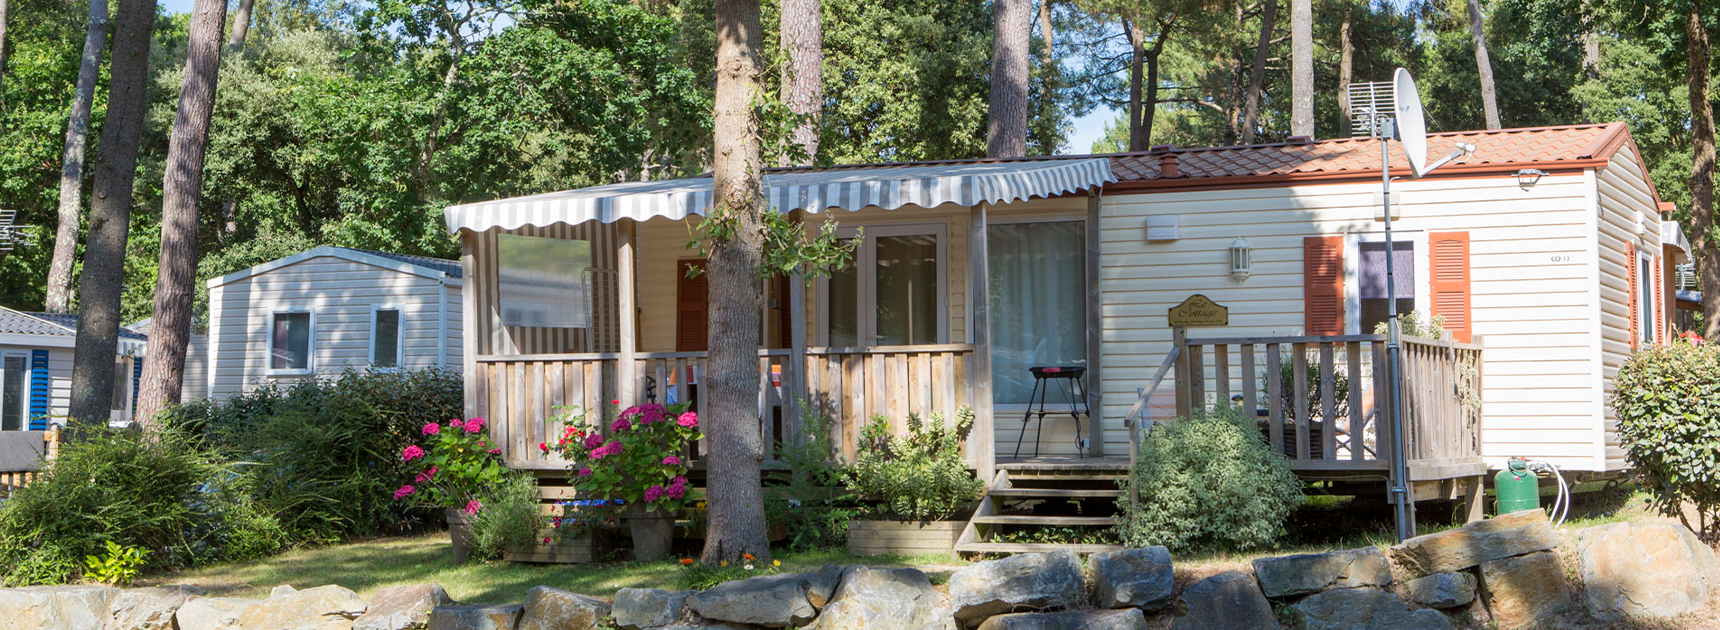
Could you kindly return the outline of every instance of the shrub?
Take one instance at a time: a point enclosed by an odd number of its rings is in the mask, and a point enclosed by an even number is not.
[[[845,473],[837,460],[835,440],[831,434],[831,420],[803,401],[800,426],[791,437],[776,446],[776,457],[788,471],[783,484],[765,488],[767,520],[784,525],[786,533],[785,547],[798,551],[839,547],[845,543],[848,521],[858,515],[859,510],[853,506],[853,495],[845,492]]]
[[[0,509],[0,571],[7,585],[59,583],[81,576],[88,556],[102,557],[109,543],[148,551],[143,568],[178,568],[221,556],[223,543],[234,529],[221,507],[244,504],[242,497],[228,496],[222,483],[227,470],[185,436],[175,431],[162,431],[146,439],[132,432],[98,432],[64,445],[55,461],[33,483],[18,490]]]
[[[540,513],[537,482],[530,474],[509,473],[504,480],[482,490],[478,495],[482,507],[472,519],[472,557],[480,559],[495,559],[510,550],[524,548],[531,545],[545,519]]]
[[[483,494],[509,480],[509,470],[502,461],[500,448],[490,444],[485,422],[479,417],[464,420],[452,419],[445,424],[434,421],[426,423],[419,429],[425,445],[408,444],[399,455],[400,460],[417,469],[411,482],[395,490],[392,496],[397,501],[411,499],[407,503],[444,509],[463,509],[469,514],[477,514],[482,506]]]
[[[1653,504],[1662,514],[1679,518],[1689,528],[1711,542],[1720,538],[1720,346],[1681,340],[1669,345],[1655,346],[1636,353],[1621,366],[1615,381],[1611,404],[1619,422],[1620,438],[1629,462],[1653,497]],[[1692,523],[1683,508],[1693,506],[1696,523]]]
[[[977,499],[985,485],[971,474],[961,452],[961,444],[972,429],[974,415],[971,408],[964,407],[958,411],[954,425],[947,425],[941,415],[933,414],[928,422],[911,413],[907,419],[908,434],[892,437],[887,419],[876,416],[862,431],[859,447],[848,488],[864,499],[878,502],[882,516],[903,521],[930,521],[944,519]]]
[[[349,371],[331,379],[311,379],[288,385],[262,387],[219,403],[201,402],[179,407],[169,417],[169,424],[199,434],[209,446],[231,460],[260,517],[274,519],[283,537],[293,543],[330,543],[348,538],[410,530],[418,521],[391,497],[401,478],[410,478],[413,472],[398,454],[417,437],[424,421],[460,417],[463,405],[462,382],[457,372],[439,369],[411,371]]]
[[[547,452],[553,449],[569,462],[569,482],[582,495],[613,502],[617,505],[633,505],[665,515],[675,515],[694,498],[687,479],[688,463],[682,458],[689,445],[700,439],[698,416],[684,405],[665,406],[655,403],[630,407],[619,412],[605,437],[600,415],[587,416],[582,410],[576,410],[560,419],[561,435],[555,446],[540,443],[539,448]]]
[[[1155,426],[1143,441],[1138,464],[1126,484],[1139,490],[1139,504],[1125,503],[1118,529],[1125,546],[1165,545],[1173,550],[1218,549],[1245,550],[1273,546],[1285,532],[1286,518],[1301,501],[1301,485],[1281,455],[1270,448],[1253,422],[1230,411],[1220,411]]]

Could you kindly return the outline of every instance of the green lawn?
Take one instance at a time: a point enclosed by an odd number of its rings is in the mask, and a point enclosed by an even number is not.
[[[549,565],[497,562],[454,565],[446,533],[405,538],[392,538],[292,552],[259,561],[223,563],[174,574],[154,575],[140,581],[140,585],[192,584],[223,596],[264,597],[272,587],[286,583],[299,589],[337,583],[366,596],[382,587],[431,581],[443,586],[456,601],[474,603],[521,602],[529,589],[541,584],[606,598],[623,586],[677,589],[684,569],[676,560],[654,563],[605,563],[586,565]],[[782,572],[813,571],[827,563],[879,566],[916,566],[932,574],[936,582],[964,563],[952,557],[852,557],[838,550],[780,555]]]

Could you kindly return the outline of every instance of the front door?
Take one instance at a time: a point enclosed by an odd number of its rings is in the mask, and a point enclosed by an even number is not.
[[[867,227],[861,232],[850,229],[844,231],[844,239],[859,239],[853,263],[822,282],[825,299],[819,301],[822,337],[830,347],[856,347],[939,344],[947,340],[947,224],[929,223]]]

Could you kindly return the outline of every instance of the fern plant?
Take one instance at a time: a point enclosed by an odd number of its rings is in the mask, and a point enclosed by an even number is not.
[[[863,430],[849,485],[849,489],[864,499],[876,502],[882,516],[895,520],[925,522],[944,519],[977,499],[985,485],[971,474],[961,452],[962,443],[973,427],[974,414],[971,408],[964,407],[957,411],[954,424],[947,424],[940,414],[933,413],[928,421],[910,413],[905,435],[892,435],[886,418],[874,417]]]
[[[86,555],[86,566],[85,579],[95,582],[115,586],[128,586],[138,574],[149,552],[138,547],[122,546],[110,540],[106,542],[106,552],[105,556]]]

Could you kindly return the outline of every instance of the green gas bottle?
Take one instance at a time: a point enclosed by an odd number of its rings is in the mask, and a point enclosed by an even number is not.
[[[1534,472],[1529,469],[1528,462],[1521,458],[1512,457],[1508,462],[1507,468],[1496,475],[1496,515],[1502,515],[1524,510],[1540,508],[1538,478]]]

